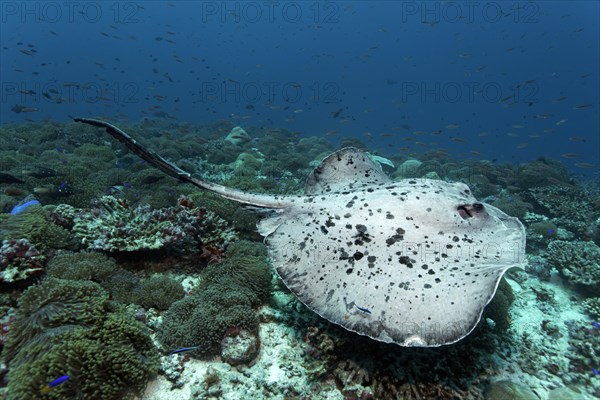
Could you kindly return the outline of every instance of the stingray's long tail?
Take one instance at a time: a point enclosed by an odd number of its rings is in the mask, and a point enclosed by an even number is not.
[[[100,120],[88,118],[74,118],[74,122],[79,122],[99,127],[105,128],[106,132],[125,145],[127,148],[140,157],[162,171],[171,176],[189,182],[198,186],[202,187],[201,182],[194,182],[198,181],[192,177],[191,174],[181,169],[154,152],[149,151],[144,148],[134,139],[126,133],[117,127],[107,122]]]
[[[159,155],[142,147],[138,142],[129,135],[117,127],[108,122],[96,119],[88,118],[74,118],[74,122],[79,122],[98,127],[105,128],[106,132],[122,143],[131,151],[155,167],[159,169],[168,175],[202,188],[216,193],[226,198],[246,204],[248,204],[258,207],[276,209],[284,208],[289,204],[289,200],[284,196],[274,196],[246,193],[242,191],[204,181],[194,177],[189,173],[176,166]]]

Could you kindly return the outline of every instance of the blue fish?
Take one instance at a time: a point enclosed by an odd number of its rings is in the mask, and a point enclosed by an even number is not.
[[[49,393],[52,389],[54,387],[63,383],[69,379],[70,379],[70,375],[64,375],[55,379],[42,388],[41,391],[43,393]]]
[[[172,351],[167,354],[170,355],[171,355],[189,351],[195,350],[199,348],[201,346],[194,346],[192,347],[186,347],[177,349]]]
[[[592,370],[596,376],[600,375],[599,371],[595,368],[592,368]]]
[[[24,211],[29,207],[33,205],[40,205],[40,201],[33,199],[16,205],[10,212],[11,215],[16,215]]]
[[[592,322],[592,325],[597,328],[600,328],[600,323],[598,322],[594,322],[596,321]]]
[[[366,313],[371,314],[371,311],[369,309],[360,307],[359,306],[355,304],[355,307],[361,311]]]

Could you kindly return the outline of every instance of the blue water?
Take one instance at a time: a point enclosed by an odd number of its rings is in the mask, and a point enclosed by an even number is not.
[[[559,159],[576,172],[597,173],[600,162],[599,3],[594,1],[570,2],[276,2],[78,2],[1,2],[1,92],[0,123],[35,121],[66,121],[72,116],[103,117],[124,123],[155,117],[207,123],[226,118],[242,126],[262,125],[287,128],[307,136],[324,135],[334,141],[350,136],[359,138],[372,149],[387,154],[444,150],[456,157],[521,162],[547,156]]]

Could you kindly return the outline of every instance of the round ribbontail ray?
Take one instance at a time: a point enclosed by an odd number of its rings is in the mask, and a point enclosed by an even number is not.
[[[525,229],[518,219],[507,215],[491,205],[477,201],[466,184],[424,179],[391,180],[367,154],[356,148],[341,149],[327,157],[308,177],[304,195],[292,196],[253,194],[198,179],[160,156],[143,148],[134,139],[110,123],[96,119],[76,118],[75,121],[101,127],[140,157],[167,174],[251,207],[262,214],[257,230],[265,239],[273,265],[283,281],[297,298],[322,317],[349,330],[376,340],[406,346],[434,347],[454,343],[468,335],[478,323],[485,307],[493,297],[502,276],[510,267],[524,267]]]

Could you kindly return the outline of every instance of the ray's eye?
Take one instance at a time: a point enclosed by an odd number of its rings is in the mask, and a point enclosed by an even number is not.
[[[457,207],[457,209],[459,216],[463,219],[467,219],[471,217],[472,216],[467,208],[468,207],[464,205],[460,205],[462,206]]]
[[[484,212],[484,205],[480,203],[474,203],[472,204],[468,204],[462,205],[457,207],[457,211],[459,215],[462,219],[466,219],[474,217],[476,214]]]

